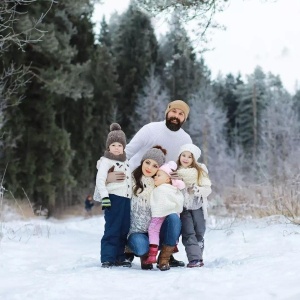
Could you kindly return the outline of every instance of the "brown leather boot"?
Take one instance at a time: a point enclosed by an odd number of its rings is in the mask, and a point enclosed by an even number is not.
[[[158,267],[161,271],[165,271],[170,269],[169,262],[171,254],[172,255],[174,248],[174,246],[169,246],[163,245],[162,249],[160,253],[159,259],[159,263]]]

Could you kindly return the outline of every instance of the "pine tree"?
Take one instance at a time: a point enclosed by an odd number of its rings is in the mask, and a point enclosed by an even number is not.
[[[227,112],[227,118],[228,122],[226,124],[227,134],[226,134],[229,146],[234,150],[235,144],[234,146],[235,136],[235,130],[237,125],[236,122],[238,104],[236,91],[238,86],[242,87],[243,83],[240,78],[240,74],[236,79],[232,74],[228,74],[224,79],[219,76],[213,85],[214,91],[217,96],[216,100],[219,105]]]
[[[117,97],[120,89],[118,82],[117,83],[118,77],[116,70],[116,59],[114,56],[112,49],[112,39],[109,27],[104,18],[102,19],[99,39],[92,57],[92,66],[93,66],[91,78],[94,88],[94,96],[93,100],[94,104],[93,111],[93,140],[90,146],[94,163],[92,170],[94,170],[94,176],[96,171],[95,166],[96,162],[103,153],[105,149],[106,138],[109,131],[109,125],[113,122],[119,121]]]
[[[248,76],[248,78],[246,83],[237,87],[236,95],[237,95],[238,106],[236,111],[237,115],[236,120],[238,137],[239,143],[243,146],[245,151],[249,157],[253,157],[254,161],[258,150],[259,142],[259,135],[261,123],[260,122],[261,112],[267,103],[265,98],[266,92],[265,75],[260,67],[257,67],[252,75]]]
[[[165,84],[169,90],[171,99],[180,99],[187,100],[191,94],[193,94],[198,88],[202,79],[209,76],[203,60],[197,61],[194,49],[186,31],[179,21],[176,13],[173,14],[171,22],[170,30],[160,42],[159,59],[159,64],[164,63],[163,69],[161,71]]]
[[[22,189],[26,192],[30,199],[39,205],[47,206],[51,210],[66,205],[67,196],[75,182],[71,172],[71,164],[74,153],[71,147],[70,135],[66,129],[64,114],[67,107],[66,102],[71,100],[75,101],[84,97],[89,97],[92,93],[92,89],[84,79],[88,69],[88,63],[81,64],[76,62],[77,51],[71,40],[77,31],[76,26],[72,21],[77,20],[86,8],[86,2],[69,0],[55,5],[49,12],[40,25],[40,30],[46,33],[42,43],[31,43],[27,45],[22,56],[22,63],[30,67],[32,77],[30,85],[25,90],[25,100],[16,108],[12,107],[5,113],[5,132],[15,132],[14,141],[10,138],[4,139],[5,162],[8,162],[7,179],[11,191],[17,195],[24,195]],[[20,22],[14,30],[18,32],[32,26],[32,20],[47,8],[47,3],[39,1],[31,5],[27,15],[20,15]],[[16,127],[21,129],[16,135]],[[33,41],[36,33],[32,33]],[[17,114],[18,118],[13,117]]]
[[[118,29],[114,31],[113,42],[113,48],[116,59],[118,78],[118,82],[121,88],[118,97],[118,104],[119,110],[122,114],[121,126],[129,138],[134,133],[133,126],[130,122],[130,119],[134,111],[138,92],[142,87],[144,80],[148,73],[151,65],[156,63],[158,45],[150,18],[145,14],[136,8],[136,5],[132,2],[127,10],[120,18],[118,25]]]

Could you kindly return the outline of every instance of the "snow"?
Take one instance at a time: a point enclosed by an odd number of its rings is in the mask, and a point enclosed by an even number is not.
[[[233,219],[210,216],[205,237],[206,243],[204,258],[205,264],[204,268],[173,268],[169,271],[163,272],[155,268],[150,271],[140,270],[139,259],[135,258],[132,268],[114,267],[110,269],[102,269],[99,259],[100,241],[103,232],[104,222],[103,215],[87,219],[80,217],[73,217],[63,221],[52,219],[47,220],[39,219],[5,221],[1,223],[3,236],[0,242],[0,300],[29,299],[33,300],[48,299],[123,299],[157,299],[206,299],[225,299],[262,300],[275,299],[296,300],[300,299],[299,271],[300,267],[300,227],[289,223],[282,217],[275,216],[261,219]],[[187,262],[184,249],[180,242],[179,251],[174,257]]]

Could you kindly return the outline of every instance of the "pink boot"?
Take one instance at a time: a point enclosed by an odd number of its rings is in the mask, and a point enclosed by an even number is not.
[[[150,244],[148,255],[147,259],[144,262],[144,264],[152,264],[157,262],[156,257],[156,256],[158,252],[158,245]]]

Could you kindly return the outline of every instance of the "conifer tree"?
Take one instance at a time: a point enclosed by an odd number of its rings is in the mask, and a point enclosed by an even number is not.
[[[261,123],[261,113],[266,104],[266,98],[265,100],[266,92],[265,75],[261,68],[257,67],[252,75],[248,76],[248,78],[246,83],[237,87],[237,92],[236,92],[238,104],[237,111],[237,115],[236,119],[238,136],[239,141],[244,148],[247,155],[255,160],[256,155],[258,150],[259,142],[259,135]]]
[[[134,133],[133,126],[130,122],[130,119],[134,111],[138,90],[142,87],[144,80],[148,73],[151,65],[156,63],[158,45],[150,18],[136,7],[136,5],[132,2],[129,6],[128,10],[122,15],[121,15],[117,30],[114,31],[114,44],[113,48],[116,59],[118,78],[118,82],[121,88],[118,97],[118,104],[119,110],[122,114],[121,126],[129,138]]]
[[[70,136],[66,128],[64,114],[67,108],[65,104],[67,100],[77,100],[91,95],[92,89],[84,79],[88,64],[81,64],[76,62],[77,49],[71,42],[72,38],[76,33],[76,24],[71,22],[80,16],[86,8],[86,2],[69,0],[62,3],[57,3],[49,12],[40,25],[40,30],[46,33],[42,43],[31,43],[27,45],[22,56],[22,63],[30,67],[32,77],[30,85],[24,89],[25,100],[16,108],[10,108],[5,115],[5,131],[12,132],[18,128],[22,129],[15,136],[14,140],[4,138],[5,162],[8,162],[7,178],[10,189],[17,195],[24,195],[22,189],[26,192],[30,199],[39,205],[47,206],[51,210],[66,205],[67,195],[75,184],[74,177],[71,172],[71,164],[74,153],[71,147]],[[16,32],[24,31],[31,26],[33,21],[47,6],[47,2],[39,1],[30,6],[28,14],[20,16],[20,23],[15,27]],[[32,33],[33,41],[36,33]],[[13,117],[18,114],[18,119]]]
[[[106,22],[105,18],[102,19],[98,43],[95,47],[96,47],[92,57],[92,69],[91,78],[94,88],[94,96],[93,100],[94,104],[93,111],[93,141],[90,146],[91,146],[92,158],[94,162],[93,171],[96,172],[95,166],[96,162],[103,153],[105,149],[105,144],[109,127],[111,123],[119,120],[117,98],[119,91],[119,84],[117,83],[118,77],[116,70],[116,61],[112,49],[112,39],[109,27]],[[114,116],[114,111],[117,114]]]
[[[164,63],[163,70],[161,71],[165,84],[169,90],[171,99],[188,99],[198,88],[202,79],[209,77],[209,73],[204,64],[204,60],[197,61],[196,55],[194,49],[186,31],[180,22],[176,13],[174,13],[170,22],[170,31],[162,38],[159,53],[159,63]]]

